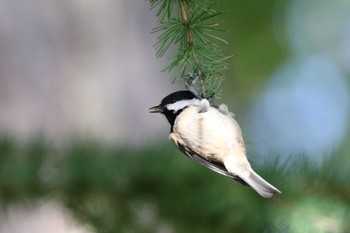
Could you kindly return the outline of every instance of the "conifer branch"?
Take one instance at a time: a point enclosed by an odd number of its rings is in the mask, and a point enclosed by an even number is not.
[[[178,46],[177,52],[170,59],[170,63],[162,71],[174,71],[173,80],[175,82],[193,83],[193,79],[198,80],[194,85],[194,89],[204,98],[212,100],[218,97],[221,93],[221,83],[223,79],[222,72],[228,68],[227,57],[224,56],[217,42],[228,44],[226,41],[214,34],[214,32],[223,31],[218,28],[219,23],[211,21],[222,13],[213,9],[213,4],[209,5],[209,1],[183,0],[149,0],[152,8],[159,6],[156,15],[159,19],[160,26],[154,29],[153,32],[161,33],[155,46],[157,58],[162,57],[168,50],[172,46]]]

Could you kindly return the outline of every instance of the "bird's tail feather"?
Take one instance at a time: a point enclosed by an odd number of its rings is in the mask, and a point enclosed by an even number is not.
[[[281,193],[282,192],[270,184],[261,177],[256,173],[252,170],[251,169],[250,175],[247,177],[239,177],[243,180],[252,188],[263,197],[268,198],[273,197],[271,196],[277,193]]]

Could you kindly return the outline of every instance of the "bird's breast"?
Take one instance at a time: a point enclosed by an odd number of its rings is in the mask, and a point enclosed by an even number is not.
[[[176,118],[173,130],[184,143],[197,153],[202,155],[208,159],[215,161],[215,160],[222,161],[224,157],[233,153],[237,148],[239,143],[237,139],[241,136],[239,127],[235,120],[228,116],[223,114],[211,106],[206,112],[199,113],[197,106],[192,106],[187,108]]]

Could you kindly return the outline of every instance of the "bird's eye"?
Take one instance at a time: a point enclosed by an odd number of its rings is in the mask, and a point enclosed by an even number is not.
[[[177,101],[175,99],[171,99],[170,102],[171,103],[175,103]]]

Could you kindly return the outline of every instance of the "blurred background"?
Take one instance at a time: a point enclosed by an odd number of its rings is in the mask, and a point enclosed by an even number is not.
[[[167,58],[155,59],[154,45],[158,36],[150,32],[158,23],[147,1],[107,0],[0,0],[0,233],[41,232],[63,233],[156,232],[160,233],[191,232],[350,232],[350,145],[349,122],[350,34],[350,1],[342,0],[264,0],[253,2],[222,0],[215,7],[226,12],[217,20],[226,31],[221,36],[230,42],[229,46],[223,45],[226,55],[234,54],[230,60],[231,68],[225,75],[223,96],[219,101],[227,104],[240,123],[247,146],[248,157],[255,170],[284,193],[271,199],[263,199],[254,192],[206,169],[183,156],[168,139],[169,127],[164,117],[148,113],[148,108],[159,103],[164,96],[184,86],[172,85],[170,75],[160,71],[168,63]]]

